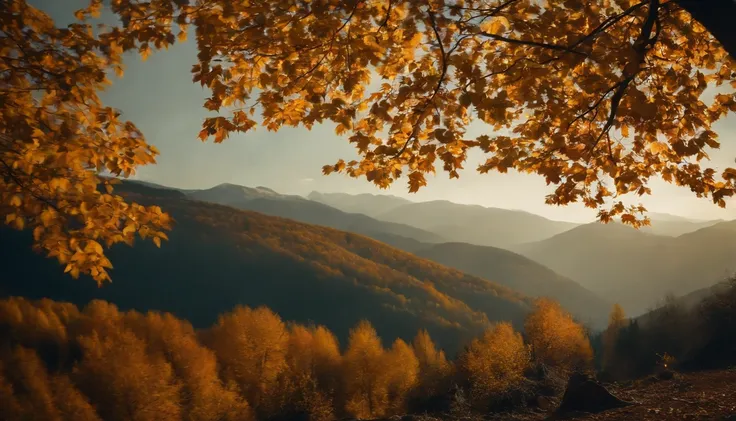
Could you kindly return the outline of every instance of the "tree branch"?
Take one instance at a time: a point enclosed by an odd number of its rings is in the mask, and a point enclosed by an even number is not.
[[[434,102],[435,98],[442,86],[446,77],[449,64],[448,60],[442,40],[438,30],[434,14],[431,9],[427,11],[431,26],[439,45],[441,68],[441,74],[433,92],[429,98],[427,98],[418,113],[419,116],[412,129],[412,133],[402,147],[394,156],[394,158],[401,156],[408,146],[416,141],[417,136],[417,132],[424,118],[425,112],[428,105]]]
[[[654,26],[657,21],[659,8],[660,4],[659,0],[650,0],[647,18],[643,26],[640,34],[634,42],[633,47],[637,54],[637,67],[619,83],[611,100],[611,107],[609,115],[603,128],[596,140],[591,146],[590,151],[591,156],[596,147],[602,138],[608,133],[615,122],[618,108],[627,88],[641,70],[641,65],[650,46],[656,42],[660,29],[658,24],[657,31],[654,37],[651,37]]]

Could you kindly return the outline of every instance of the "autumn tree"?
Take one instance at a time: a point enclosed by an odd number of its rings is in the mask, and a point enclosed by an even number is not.
[[[171,366],[161,355],[149,355],[146,351],[146,343],[140,339],[130,330],[118,325],[117,329],[110,328],[99,331],[94,331],[89,335],[81,336],[77,339],[82,351],[81,361],[73,373],[74,380],[84,394],[94,401],[100,417],[106,420],[146,420],[177,419],[181,417],[180,396],[180,385],[176,380]]]
[[[406,414],[408,401],[411,393],[417,385],[419,380],[420,367],[420,363],[411,346],[399,338],[394,341],[393,345],[384,356],[383,366],[387,377],[387,392],[388,412],[395,415]]]
[[[14,394],[14,388],[12,382],[6,377],[5,370],[5,362],[0,358],[0,402],[3,402],[0,406],[0,419],[20,419],[23,415],[23,408]]]
[[[5,335],[13,339],[14,343],[33,350],[50,366],[57,368],[66,364],[70,353],[69,337],[66,326],[69,321],[80,317],[77,308],[67,304],[55,303],[50,300],[44,299],[37,303],[18,297],[13,297],[12,299],[0,301],[0,324]]]
[[[533,312],[528,315],[526,319],[524,329],[531,347],[533,358],[538,363],[567,370],[581,370],[590,369],[593,355],[591,345],[582,325],[576,322],[569,313],[560,306],[557,302],[547,298],[540,298],[535,300]]]
[[[9,354],[4,354],[0,360],[0,401],[4,409],[0,410],[0,414],[4,415],[2,419],[12,420],[31,419],[42,419],[52,421],[72,420],[89,421],[100,421],[94,408],[65,375],[53,375],[48,372],[44,364],[33,349],[18,346]]]
[[[131,311],[124,316],[123,321],[138,337],[146,342],[148,353],[165,358],[171,366],[174,374],[181,382],[182,408],[182,421],[242,421],[249,420],[251,415],[249,406],[236,392],[222,383],[218,375],[217,363],[214,353],[200,344],[193,328],[189,323],[178,319],[170,314],[149,313],[145,316]]]
[[[424,398],[435,396],[443,392],[443,386],[448,386],[445,382],[447,378],[452,372],[452,367],[446,358],[444,351],[437,348],[426,329],[421,329],[412,341],[412,347],[419,363],[419,379],[417,389],[418,394]]]
[[[314,374],[321,389],[329,391],[333,395],[337,392],[340,387],[338,381],[342,360],[338,340],[330,330],[323,326],[318,326],[312,330],[312,348],[313,368]]]
[[[364,320],[350,331],[347,349],[344,355],[342,378],[345,390],[345,409],[354,416],[360,418],[381,417],[386,410],[387,404],[388,383],[384,365],[385,359],[385,351],[375,330],[368,321]]]
[[[481,337],[473,340],[461,356],[458,363],[460,372],[469,380],[471,391],[471,400],[474,405],[479,406],[487,405],[491,399],[500,395],[518,385],[523,379],[524,370],[530,365],[529,353],[520,333],[515,332],[510,323],[502,322],[486,330]]]
[[[603,370],[608,371],[615,367],[616,351],[620,331],[626,327],[627,323],[623,309],[619,304],[614,304],[609,317],[609,322],[607,327],[602,336],[603,348],[603,355],[602,364]]]
[[[280,376],[287,370],[287,353],[289,336],[287,328],[279,316],[266,307],[253,308],[238,306],[231,312],[220,316],[216,325],[204,334],[205,342],[213,349],[221,367],[223,378],[227,381],[234,381],[249,404],[257,411],[260,417],[277,410],[278,403],[273,400]]]
[[[321,326],[308,328],[301,325],[295,324],[289,327],[289,335],[286,358],[288,368],[281,376],[278,388],[273,392],[281,398],[280,408],[282,413],[296,413],[307,414],[310,420],[320,421],[334,419],[334,389],[328,388],[330,378],[336,378],[339,374],[340,355],[336,339],[327,329]],[[330,335],[323,336],[325,332]]]

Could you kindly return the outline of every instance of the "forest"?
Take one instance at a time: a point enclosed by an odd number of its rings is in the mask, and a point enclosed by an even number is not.
[[[48,300],[6,299],[0,302],[0,331],[4,339],[0,351],[0,413],[1,419],[88,420],[329,420],[348,416],[367,419],[414,413],[439,413],[460,414],[507,411],[535,405],[540,395],[559,400],[568,374],[599,371],[602,377],[629,378],[666,371],[736,363],[736,341],[731,333],[736,326],[736,280],[728,288],[687,312],[671,301],[647,322],[627,321],[619,305],[613,308],[608,329],[590,340],[587,331],[553,300],[539,298],[524,323],[524,334],[518,332],[507,322],[496,323],[468,343],[455,359],[448,359],[423,329],[409,342],[398,339],[386,345],[369,321],[363,320],[350,329],[347,343],[340,344],[333,332],[321,325],[290,323],[266,307],[237,306],[206,329],[194,329],[191,324],[168,313],[123,311],[108,302],[97,300],[80,309],[72,304]]]

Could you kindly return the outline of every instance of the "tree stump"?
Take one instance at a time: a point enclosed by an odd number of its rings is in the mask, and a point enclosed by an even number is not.
[[[577,411],[582,412],[595,413],[603,411],[632,405],[632,403],[621,400],[612,394],[602,385],[586,374],[577,373],[571,376],[557,412],[564,413]]]

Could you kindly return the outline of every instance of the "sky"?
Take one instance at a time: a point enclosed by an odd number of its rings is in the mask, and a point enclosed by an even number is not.
[[[140,168],[134,178],[180,188],[207,188],[223,183],[269,187],[281,193],[305,195],[312,191],[329,192],[391,194],[415,201],[446,200],[461,203],[528,211],[551,219],[585,222],[594,220],[596,211],[577,205],[561,207],[545,205],[543,198],[554,190],[540,176],[514,173],[504,174],[478,174],[476,168],[484,159],[481,151],[471,154],[459,179],[452,180],[439,168],[436,176],[428,176],[428,186],[411,195],[404,180],[399,180],[389,190],[381,190],[364,179],[354,179],[342,174],[322,175],[321,168],[342,158],[348,161],[357,157],[354,147],[343,137],[335,136],[333,124],[316,125],[311,131],[304,128],[285,128],[273,133],[261,127],[246,134],[235,134],[221,144],[204,143],[197,139],[203,119],[209,114],[203,107],[207,92],[191,80],[191,67],[196,61],[196,46],[193,40],[189,41],[155,53],[144,63],[135,55],[127,58],[124,78],[114,78],[113,85],[101,95],[106,103],[121,110],[124,118],[133,122],[141,129],[148,142],[160,150],[156,164]],[[687,189],[656,180],[651,182],[652,196],[626,199],[632,204],[642,203],[652,212],[668,213],[698,219],[736,219],[736,198],[723,210],[707,199],[698,199]],[[736,115],[731,115],[714,126],[722,144],[721,149],[711,152],[711,166],[717,170],[736,165]],[[85,6],[89,0],[28,0],[31,4],[45,11],[60,24],[72,22],[74,11]],[[477,133],[493,130],[479,123],[472,130]]]

